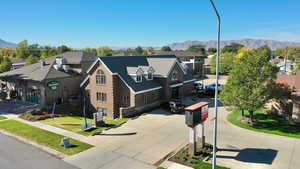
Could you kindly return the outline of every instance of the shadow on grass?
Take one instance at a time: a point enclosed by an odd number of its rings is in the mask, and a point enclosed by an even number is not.
[[[222,151],[237,152],[239,153],[235,156],[217,155],[217,158],[236,159],[235,160],[243,162],[254,163],[268,164],[271,165],[276,157],[278,152],[277,150],[269,149],[263,149],[251,148],[248,148],[240,150],[232,149],[222,149],[218,150],[221,152]]]
[[[265,129],[269,130],[280,131],[286,133],[296,134],[300,134],[300,125],[295,124],[291,124],[286,120],[282,117],[273,115],[265,114],[257,114],[254,116],[255,120],[255,124],[250,127],[252,127],[256,129]]]

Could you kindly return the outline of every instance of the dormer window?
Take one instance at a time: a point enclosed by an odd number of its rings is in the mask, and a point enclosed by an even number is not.
[[[154,79],[153,78],[153,74],[152,73],[148,73],[147,75],[147,79],[150,80]]]
[[[142,75],[137,75],[136,78],[136,82],[140,83],[141,81],[142,83]]]
[[[177,70],[174,70],[171,76],[171,80],[174,81],[178,81],[179,79],[179,74]]]
[[[142,69],[141,68],[137,68],[139,69],[136,71],[135,81],[138,83],[142,82],[142,77],[144,73]]]
[[[146,73],[147,77],[146,75],[147,80],[153,80],[153,74],[155,71],[153,67],[151,66],[150,66],[147,71],[147,75]]]

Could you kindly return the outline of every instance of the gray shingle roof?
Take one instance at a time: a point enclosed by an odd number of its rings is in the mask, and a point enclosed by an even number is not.
[[[72,77],[72,75],[61,71],[56,70],[53,66],[56,57],[62,57],[66,59],[69,65],[70,64],[79,64],[85,61],[94,61],[96,58],[96,56],[92,54],[83,52],[67,52],[62,54],[51,57],[48,58],[44,60],[46,65],[42,66],[41,67],[41,63],[36,63],[31,65],[25,66],[21,68],[6,72],[0,74],[0,78],[15,79],[25,80],[42,81],[47,79]]]
[[[133,78],[129,75],[133,72],[134,72],[134,68],[151,66],[154,68],[155,72],[154,74],[158,74],[166,76],[168,75],[169,71],[176,61],[178,59],[174,56],[121,56],[114,56],[110,57],[100,57],[100,60],[109,68],[112,73],[118,73],[125,82],[128,85],[136,92],[153,88],[157,87],[161,87],[159,83],[153,80],[148,80],[143,77],[143,81],[140,83],[136,83]],[[129,70],[130,72],[127,71]]]

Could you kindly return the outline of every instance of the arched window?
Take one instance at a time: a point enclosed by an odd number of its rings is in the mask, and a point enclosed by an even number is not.
[[[104,72],[102,70],[98,70],[96,74],[96,84],[105,84],[106,82],[106,78]]]
[[[179,75],[178,71],[174,70],[172,73],[171,78],[172,81],[178,81],[179,79]]]

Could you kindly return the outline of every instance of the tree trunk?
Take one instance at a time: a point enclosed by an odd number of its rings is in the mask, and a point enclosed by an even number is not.
[[[242,115],[244,118],[244,109],[240,110],[242,111]]]
[[[249,111],[250,120],[251,126],[253,123],[253,115],[254,111],[250,110],[252,111]]]

